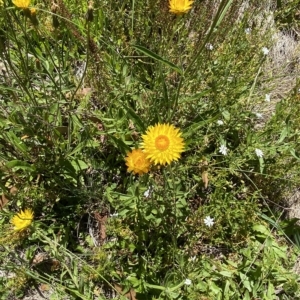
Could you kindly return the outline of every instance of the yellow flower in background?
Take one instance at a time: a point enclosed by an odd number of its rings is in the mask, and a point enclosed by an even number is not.
[[[143,140],[142,147],[147,154],[147,158],[156,165],[161,163],[161,165],[170,164],[173,160],[177,160],[180,158],[180,154],[184,151],[184,142],[182,137],[181,139],[181,132],[172,125],[166,124],[156,124],[158,125],[148,127],[146,134],[142,136]]]
[[[37,12],[36,8],[30,8],[30,14],[32,17],[36,17]]]
[[[30,4],[30,0],[12,0],[13,4],[17,7],[22,8],[28,8]]]
[[[126,163],[127,168],[128,166],[128,172],[132,172],[136,174],[142,175],[143,173],[147,173],[149,170],[150,164],[151,164],[149,160],[147,159],[147,155],[140,149],[134,149],[132,152],[128,153],[126,159],[125,157]]]
[[[34,215],[32,210],[30,209],[25,209],[23,212],[22,210],[12,218],[11,222],[14,226],[14,230],[17,231],[22,231],[29,227],[31,224],[33,220]]]
[[[192,4],[193,4],[194,0],[169,0],[169,4],[170,12],[178,15],[187,13],[191,8]]]

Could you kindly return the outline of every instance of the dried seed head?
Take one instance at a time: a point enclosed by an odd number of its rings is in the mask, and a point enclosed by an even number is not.
[[[92,22],[93,20],[93,1],[90,1],[88,7],[87,13],[86,13],[85,17],[87,21],[88,22]]]
[[[52,16],[52,25],[55,29],[59,27],[59,25],[58,16],[56,14],[58,10],[59,6],[53,1],[51,5],[51,12],[53,13]]]
[[[56,13],[58,9],[58,5],[53,1],[51,5],[51,11],[52,13]]]

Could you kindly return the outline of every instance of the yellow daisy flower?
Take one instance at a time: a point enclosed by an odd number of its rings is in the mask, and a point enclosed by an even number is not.
[[[14,226],[14,230],[17,231],[22,231],[29,227],[31,224],[33,220],[34,216],[33,211],[30,209],[25,209],[23,212],[22,210],[12,218],[11,222]]]
[[[12,0],[13,3],[16,7],[21,8],[28,8],[30,4],[30,0]]]
[[[166,124],[158,124],[154,126],[149,126],[145,135],[142,135],[143,140],[142,147],[147,154],[147,158],[156,165],[159,164],[163,165],[170,164],[173,160],[177,160],[180,158],[180,154],[184,151],[184,142],[182,137],[181,139],[181,132],[172,125]]]
[[[134,149],[132,152],[128,153],[126,159],[125,157],[126,163],[127,168],[128,166],[128,172],[132,172],[131,171],[136,174],[142,175],[143,173],[147,173],[149,170],[150,164],[151,164],[149,160],[147,159],[147,155],[140,149]]]
[[[192,5],[194,1],[195,0],[169,0],[169,4],[170,12],[178,15],[186,13],[190,10]]]

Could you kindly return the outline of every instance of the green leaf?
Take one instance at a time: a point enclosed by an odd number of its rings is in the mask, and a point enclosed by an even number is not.
[[[292,244],[293,244],[292,240],[289,237],[286,233],[285,234],[284,228],[283,228],[276,222],[270,218],[266,215],[262,213],[259,213],[259,216],[270,223],[273,226],[279,231],[282,232],[286,239]]]
[[[204,90],[204,91],[190,95],[185,95],[179,99],[179,104],[181,103],[185,103],[194,102],[196,100],[201,101],[202,97],[203,97],[209,94],[210,92],[210,90]],[[202,104],[205,105],[205,103]]]
[[[265,299],[271,300],[269,299],[275,299],[277,298],[275,293],[275,289],[272,283],[270,282],[269,281],[267,293],[265,296]]]
[[[218,119],[218,115],[213,115],[213,113],[210,114],[211,118],[207,118],[203,116],[199,116],[193,120],[192,121],[189,126],[185,128],[184,138],[186,139],[194,135],[195,132],[199,130],[198,129],[212,123],[216,120]]]
[[[133,122],[141,132],[144,132],[146,129],[145,123],[136,113],[133,109],[128,106],[124,105],[123,106],[126,111],[126,112],[133,121]]]
[[[287,259],[287,248],[285,247],[280,247],[276,245],[273,244],[272,249],[276,254],[279,257],[283,259]]]
[[[251,285],[249,280],[247,276],[245,274],[241,273],[240,272],[240,277],[243,284],[246,289],[250,292],[252,291]]]
[[[123,142],[124,141],[120,139],[115,137],[116,136],[111,135],[110,137],[113,141],[119,150],[124,153],[126,153],[131,149]]]
[[[148,49],[142,46],[137,45],[133,45],[133,47],[137,50],[141,52],[147,56],[150,57],[155,60],[159,61],[164,64],[170,67],[177,72],[181,74],[183,74],[183,70],[174,64],[166,60]]]
[[[152,284],[145,283],[145,286],[149,288],[157,290],[162,290],[163,292],[166,288],[163,286],[156,285]]]
[[[245,294],[243,298],[243,300],[251,300],[248,289],[245,293]]]
[[[259,157],[260,174],[261,172],[263,174],[264,169],[265,165],[263,157]]]
[[[62,158],[62,159],[59,160],[59,164],[62,169],[63,169],[65,173],[67,173],[71,176],[76,179],[76,171],[72,163],[68,160]]]
[[[82,151],[86,146],[86,141],[82,142],[80,142],[71,152],[66,155],[71,156],[72,156],[77,153],[80,152],[82,153]]]
[[[270,233],[268,229],[263,225],[259,224],[253,226],[253,230],[261,233],[268,236]]]
[[[32,165],[26,162],[18,160],[11,160],[13,161],[9,161],[6,165],[6,167],[17,170],[21,169],[26,171],[33,172],[36,170],[34,165]]]
[[[230,121],[231,116],[229,111],[225,110],[221,112],[223,113],[222,114],[224,118],[226,121]]]
[[[89,167],[84,161],[80,160],[75,160],[71,161],[71,163],[72,165],[76,171],[80,171],[88,168]]]
[[[225,299],[228,299],[228,295],[230,290],[230,284],[229,280],[226,280],[225,288],[224,289],[223,293],[225,297]]]
[[[209,287],[212,292],[216,295],[220,293],[221,293],[221,289],[212,281],[209,282]]]
[[[227,271],[220,271],[219,274],[226,277],[232,277],[233,272]]]
[[[14,147],[22,152],[27,154],[27,150],[28,150],[26,146],[21,139],[20,139],[11,131],[6,133],[6,136],[9,141]]]
[[[290,152],[292,155],[292,156],[298,160],[300,160],[300,157],[298,156],[297,155],[295,149],[291,149]]]
[[[282,130],[279,140],[277,141],[278,145],[279,143],[283,142],[284,139],[288,136],[289,132],[289,128],[287,126]]]
[[[227,11],[230,7],[231,3],[232,5],[233,0],[228,0],[230,1],[225,1],[224,3],[225,3],[224,7],[221,8],[221,11],[218,11],[219,15],[214,29],[218,27],[222,21]],[[220,8],[223,4],[223,2],[222,2],[220,6]]]
[[[300,232],[298,231],[296,231],[296,232],[293,237],[294,237],[295,244],[299,247],[297,248],[300,248]]]

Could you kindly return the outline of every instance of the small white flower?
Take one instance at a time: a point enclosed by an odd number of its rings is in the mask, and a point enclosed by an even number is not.
[[[270,102],[270,94],[265,94],[265,100],[266,102]]]
[[[219,125],[223,125],[225,123],[221,120],[218,120],[217,123]]]
[[[269,51],[270,50],[266,47],[264,47],[263,46],[262,51],[264,55],[268,55]]]
[[[228,149],[225,145],[221,145],[219,149],[219,152],[224,155],[227,155]]]
[[[263,114],[259,113],[255,113],[256,117],[259,119],[263,118]]]
[[[184,284],[187,285],[191,285],[192,281],[189,279],[185,279]]]
[[[256,148],[255,151],[255,152],[258,158],[259,157],[260,158],[264,156],[262,155],[264,155],[262,150]]]
[[[209,216],[207,216],[204,220],[205,225],[209,227],[212,227],[214,224],[214,219]]]
[[[211,43],[208,43],[205,45],[206,49],[211,50],[213,50],[214,47],[213,46]]]
[[[251,33],[251,29],[250,28],[246,28],[245,31],[246,34],[250,34]]]
[[[188,259],[188,260],[192,262],[194,262],[195,261],[197,257],[195,256],[193,256]]]
[[[110,214],[110,217],[114,218],[118,217],[118,213],[116,212],[112,214]]]
[[[152,186],[151,186],[144,192],[143,196],[144,194],[144,197],[148,198],[150,195],[152,191]]]

